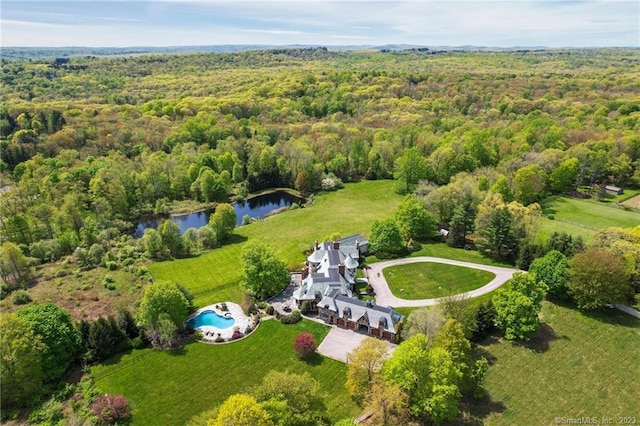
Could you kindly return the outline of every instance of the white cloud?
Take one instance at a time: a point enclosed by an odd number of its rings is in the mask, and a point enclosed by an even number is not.
[[[49,6],[33,10],[16,1],[3,1],[2,45],[51,45],[54,41],[60,45],[108,46],[206,44],[356,44],[364,41],[368,44],[406,43],[427,45],[546,46],[640,46],[639,22],[640,3],[636,1],[596,0],[571,1],[495,0],[476,1],[446,0],[431,1],[427,0],[390,1],[376,0],[299,0],[215,0],[119,1],[117,6],[110,7],[113,2],[78,1],[71,3],[54,1],[38,3]]]

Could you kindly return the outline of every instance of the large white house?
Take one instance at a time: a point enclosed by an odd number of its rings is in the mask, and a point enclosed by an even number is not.
[[[402,321],[403,317],[389,307],[376,306],[373,302],[364,302],[352,297],[355,288],[357,271],[361,258],[368,251],[368,241],[361,235],[354,235],[349,237],[331,242],[315,243],[313,252],[308,256],[306,264],[302,271],[301,284],[294,292],[293,296],[299,307],[304,301],[308,302],[310,309],[318,312],[319,316],[327,322],[358,331],[363,331],[370,335],[393,341],[396,337],[398,324]]]

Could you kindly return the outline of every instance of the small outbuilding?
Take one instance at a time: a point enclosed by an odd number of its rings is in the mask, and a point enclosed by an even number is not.
[[[623,189],[612,185],[608,185],[604,187],[606,188],[605,189],[608,194],[615,195],[620,195],[624,193]]]

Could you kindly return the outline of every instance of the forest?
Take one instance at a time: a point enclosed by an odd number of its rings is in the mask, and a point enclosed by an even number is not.
[[[109,289],[114,278],[131,283],[127,290],[101,301],[102,307],[94,310],[91,298],[60,301],[76,320],[92,321],[103,315],[115,315],[127,329],[145,286],[154,280],[147,266],[151,261],[194,256],[235,241],[228,203],[269,188],[293,188],[305,196],[335,190],[350,182],[392,180],[395,192],[419,201],[434,226],[416,239],[435,238],[435,229],[449,229],[448,245],[478,250],[485,256],[525,269],[552,248],[569,256],[584,249],[583,239],[564,233],[542,242],[536,235],[543,210],[555,195],[607,202],[620,211],[636,209],[612,200],[605,187],[614,186],[633,196],[640,187],[640,49],[573,49],[502,51],[334,51],[324,48],[294,48],[222,53],[191,53],[15,59],[3,58],[0,85],[0,167],[2,187],[0,195],[0,259],[2,307],[12,311],[31,301],[35,292],[54,287],[53,280],[98,270],[104,271],[88,278]],[[136,240],[133,236],[134,222],[141,217],[194,210],[217,206],[210,225],[181,234],[170,220]],[[630,272],[627,277],[636,292],[640,291],[640,237],[628,230],[596,234],[594,243],[624,257]],[[108,356],[96,348],[89,361]],[[403,244],[413,235],[402,231]],[[507,227],[506,237],[494,230]]]

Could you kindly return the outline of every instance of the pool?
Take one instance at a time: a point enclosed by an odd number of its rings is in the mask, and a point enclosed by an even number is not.
[[[219,329],[225,329],[231,327],[235,324],[234,318],[230,317],[224,317],[211,310],[205,310],[187,322],[187,325],[191,328],[195,329],[202,326],[210,326],[215,327]]]

